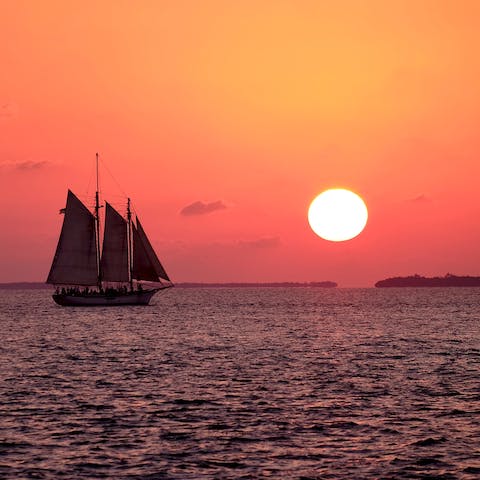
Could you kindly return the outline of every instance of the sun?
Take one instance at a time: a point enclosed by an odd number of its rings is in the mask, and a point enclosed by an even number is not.
[[[326,240],[337,242],[349,240],[355,237],[361,233],[366,225],[368,218],[368,211],[365,203],[360,196],[350,190],[344,189],[336,188],[327,190],[318,195],[311,203],[308,212],[308,220],[312,229],[317,235]]]

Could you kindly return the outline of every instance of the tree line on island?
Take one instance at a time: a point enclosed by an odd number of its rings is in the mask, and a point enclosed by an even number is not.
[[[480,276],[459,276],[448,273],[443,277],[426,277],[416,274],[411,276],[401,277],[394,277],[381,280],[375,283],[375,287],[379,288],[402,287],[476,287],[480,286]]]

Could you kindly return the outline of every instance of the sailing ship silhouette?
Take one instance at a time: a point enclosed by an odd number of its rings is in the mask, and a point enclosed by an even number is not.
[[[66,207],[59,211],[65,215],[57,247],[46,283],[56,286],[56,291],[53,298],[56,303],[63,306],[147,305],[156,292],[174,286],[155,252],[137,216],[132,214],[128,197],[126,219],[105,201],[105,220],[102,250],[100,246],[100,209],[98,179],[98,153],[96,157],[97,179],[97,186],[95,198],[95,208],[93,213],[82,203],[72,191],[68,190]]]

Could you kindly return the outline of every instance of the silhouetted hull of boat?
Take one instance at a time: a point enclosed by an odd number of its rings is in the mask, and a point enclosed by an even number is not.
[[[137,305],[148,305],[151,299],[155,293],[163,289],[151,289],[153,290],[148,290],[129,292],[125,293],[93,294],[54,294],[53,297],[54,301],[59,305],[64,306],[114,306]]]

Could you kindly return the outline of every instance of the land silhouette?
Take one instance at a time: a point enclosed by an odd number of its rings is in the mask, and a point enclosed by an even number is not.
[[[480,287],[480,276],[460,276],[449,273],[442,277],[427,277],[416,274],[410,276],[400,277],[391,277],[376,282],[374,286],[378,288],[413,287]],[[255,288],[259,287],[284,288],[306,287],[319,288],[334,288],[338,287],[338,283],[331,281],[318,281],[314,282],[218,282],[212,283],[190,282],[183,282],[175,284],[177,288]],[[27,289],[49,289],[50,287],[42,282],[12,282],[8,283],[0,283],[0,289],[22,290]]]
[[[302,287],[325,288],[335,288],[338,286],[336,282],[328,281],[318,281],[316,282],[264,282],[224,283],[211,283],[189,282],[184,282],[175,284],[176,287],[185,288],[215,288],[222,287],[231,288],[246,287],[244,288],[253,287]],[[10,283],[0,283],[0,289],[10,289],[14,290],[29,289],[50,289],[49,286],[42,282],[12,282]]]
[[[448,273],[443,277],[426,277],[416,274],[411,276],[401,277],[394,277],[381,280],[375,283],[375,287],[379,288],[400,287],[476,287],[480,286],[480,276],[459,276]]]

